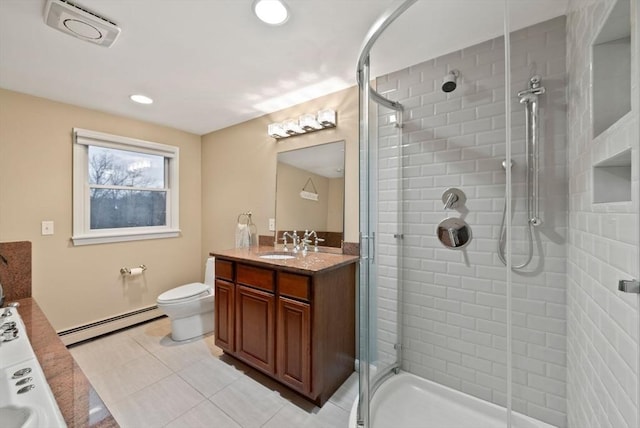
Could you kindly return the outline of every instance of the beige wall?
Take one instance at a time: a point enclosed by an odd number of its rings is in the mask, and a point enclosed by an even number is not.
[[[30,240],[33,244],[33,295],[58,331],[155,304],[157,296],[163,291],[181,284],[201,280],[204,258],[201,253],[201,173],[200,166],[201,140],[200,136],[157,125],[77,107],[0,89],[0,241]],[[183,234],[179,238],[74,247],[70,240],[72,232],[72,131],[76,127],[177,146],[180,150],[180,226]],[[123,284],[119,271],[121,266],[134,266],[145,264],[149,267],[144,276]],[[56,233],[52,236],[40,236],[40,223],[44,220],[54,220]]]
[[[33,242],[33,294],[57,330],[64,330],[152,305],[161,292],[181,284],[201,280],[205,258],[209,251],[234,247],[235,220],[240,212],[252,211],[259,234],[268,234],[268,219],[275,216],[276,158],[278,152],[345,140],[345,242],[358,242],[358,89],[354,87],[297,106],[208,134],[202,137],[170,128],[0,89],[0,242],[27,240]],[[180,217],[181,237],[177,238],[74,247],[70,240],[72,232],[72,131],[75,127],[178,146],[180,150]],[[332,108],[338,112],[338,128],[277,141],[266,134],[267,124],[321,109]],[[136,266],[140,264],[149,266],[144,276],[123,283],[119,270],[123,266]],[[43,220],[55,221],[55,235],[41,236],[40,225]]]
[[[334,178],[329,180],[329,197],[327,217],[327,231],[336,232],[343,232],[343,224],[344,216],[343,218],[344,200],[344,186],[345,182],[344,178]]]
[[[283,163],[277,163],[276,203],[277,230],[291,231],[293,230],[302,231],[306,230],[327,231],[327,214],[329,210],[329,179],[302,169]],[[309,184],[306,188],[311,192],[315,186],[319,196],[317,201],[300,198],[300,193],[308,179],[312,179],[313,185]]]
[[[202,187],[203,229],[202,249],[203,255],[211,251],[234,247],[234,230],[238,213],[251,210],[260,235],[268,235],[268,219],[275,216],[275,201],[277,152],[344,140],[345,144],[345,242],[358,242],[358,99],[357,86],[292,107],[202,136]],[[267,135],[267,127],[269,123],[282,121],[306,113],[312,113],[324,108],[331,108],[337,111],[338,124],[336,128],[284,139],[277,141]]]

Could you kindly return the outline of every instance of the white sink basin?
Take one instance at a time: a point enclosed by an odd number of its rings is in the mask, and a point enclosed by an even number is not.
[[[0,318],[0,325],[10,322],[15,322],[18,333],[16,338],[10,341],[0,342],[0,419],[2,428],[59,427],[67,427],[29,341],[24,324],[16,309],[11,309],[12,315]]]
[[[38,427],[38,413],[32,408],[24,407],[20,408],[18,407],[9,406],[0,408],[0,421],[2,421],[2,426],[8,428],[23,428]]]
[[[276,260],[286,260],[293,259],[297,258],[293,255],[286,253],[264,253],[266,254],[259,255],[259,258],[265,259]]]

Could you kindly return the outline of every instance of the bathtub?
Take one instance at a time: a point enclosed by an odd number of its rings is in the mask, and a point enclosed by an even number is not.
[[[374,394],[371,404],[371,428],[506,428],[506,409],[499,406],[405,372],[401,372],[385,381]],[[554,426],[512,411],[512,428],[554,428]],[[356,428],[357,397],[350,413],[349,428]]]

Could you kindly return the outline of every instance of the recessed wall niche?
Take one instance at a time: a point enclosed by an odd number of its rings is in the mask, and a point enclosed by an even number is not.
[[[631,47],[630,0],[618,0],[605,21],[592,46],[592,67],[593,79],[592,83],[593,121],[593,136],[597,137],[631,110]]]
[[[595,165],[593,169],[594,190],[593,199],[594,203],[626,202],[631,201],[631,164],[632,162],[631,149],[627,150],[601,162]]]

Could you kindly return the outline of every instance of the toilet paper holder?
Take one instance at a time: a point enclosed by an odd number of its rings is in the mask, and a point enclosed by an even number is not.
[[[135,268],[122,267],[120,270],[120,274],[123,275],[130,275],[138,269],[141,269],[141,273],[145,271],[146,271],[147,267],[143,264],[142,263],[139,267]]]

